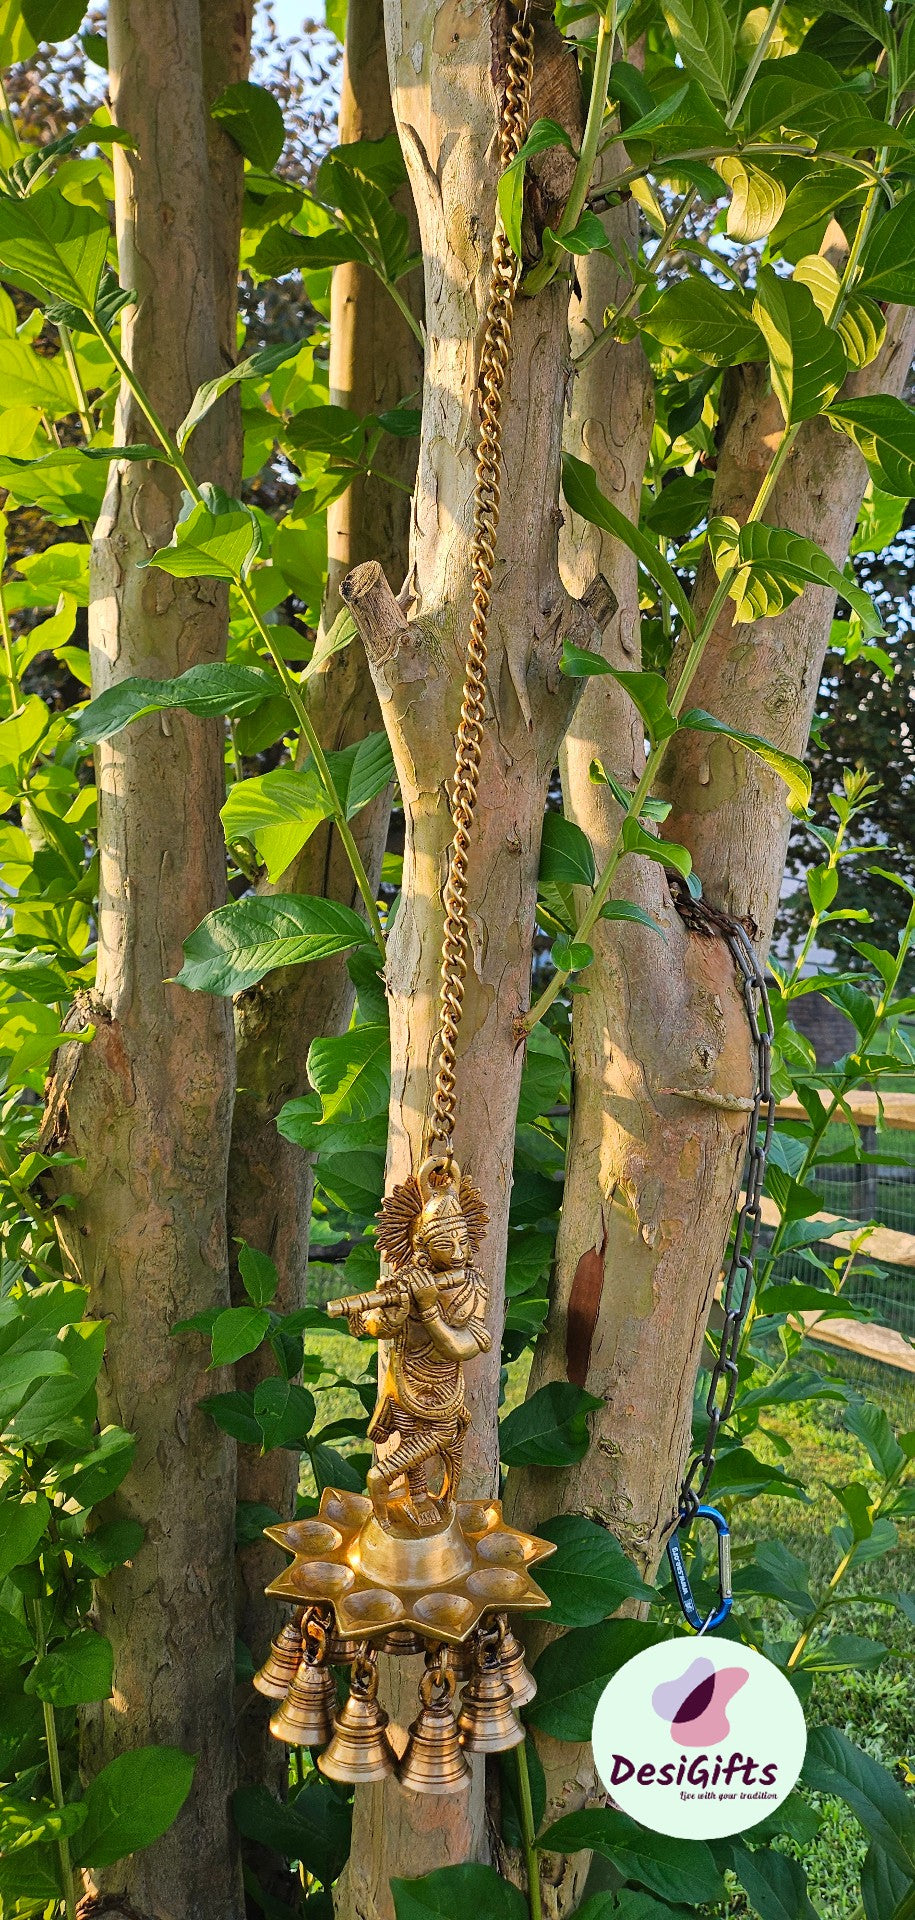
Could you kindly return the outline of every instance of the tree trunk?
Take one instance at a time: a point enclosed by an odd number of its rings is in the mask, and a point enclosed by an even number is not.
[[[376,567],[357,569],[343,589],[366,645],[403,795],[406,839],[402,902],[390,942],[386,979],[391,1009],[393,1070],[387,1183],[402,1181],[423,1156],[436,1057],[442,902],[450,833],[448,799],[470,611],[470,542],[478,418],[475,374],[484,333],[498,162],[495,136],[504,76],[502,50],[507,8],[392,1],[386,11],[395,112],[416,198],[426,271],[427,351],[420,461],[415,500],[411,579],[416,611],[407,622]],[[539,845],[547,785],[574,702],[574,689],[557,674],[563,637],[578,632],[588,644],[607,611],[604,584],[576,605],[561,587],[557,557],[560,434],[569,367],[566,291],[554,286],[536,303],[518,303],[505,417],[502,511],[494,573],[486,736],[469,873],[470,956],[458,1065],[457,1158],[482,1189],[491,1220],[481,1258],[490,1288],[491,1352],[468,1372],[468,1398],[473,1417],[462,1484],[466,1493],[494,1493],[498,1483],[496,1430],[508,1207],[522,1053],[515,1022],[528,1003]],[[393,1914],[389,1879],[488,1854],[481,1768],[468,1795],[440,1801],[407,1794],[395,1785],[357,1791],[352,1855],[339,1891],[338,1913],[370,1920]],[[388,1706],[402,1720],[415,1714],[415,1663],[402,1661],[386,1678]],[[548,33],[535,70],[560,98],[568,55]]]
[[[199,1755],[192,1795],[172,1828],[156,1845],[92,1878],[104,1894],[124,1894],[138,1914],[158,1920],[230,1920],[243,1912],[238,1854],[227,1805],[234,1781],[232,1577],[235,1491],[234,1446],[198,1409],[199,1398],[224,1382],[207,1371],[199,1342],[171,1338],[175,1321],[228,1300],[225,1189],[234,1073],[231,1018],[224,1001],[166,984],[180,966],[182,940],[226,893],[219,812],[224,790],[222,725],[175,713],[138,722],[101,747],[98,754],[100,886],[98,977],[87,1015],[98,1031],[89,1048],[75,1043],[59,1055],[48,1118],[55,1137],[81,1161],[67,1173],[78,1204],[61,1222],[70,1264],[90,1282],[93,1311],[110,1321],[106,1369],[100,1383],[100,1418],[121,1422],[138,1436],[135,1465],[110,1508],[143,1523],[146,1539],[132,1562],[99,1588],[98,1617],[116,1652],[114,1700],[86,1714],[83,1745],[88,1772],[141,1743],[171,1743]],[[137,293],[122,330],[125,355],[165,422],[175,428],[199,384],[232,363],[235,335],[225,265],[236,260],[241,157],[207,121],[207,92],[245,69],[249,11],[213,0],[204,13],[211,63],[204,83],[198,0],[168,0],[152,11],[139,0],[113,0],[107,22],[115,121],[135,136],[137,151],[114,150],[120,279]],[[93,550],[90,632],[94,694],[128,675],[171,676],[224,654],[227,625],[226,590],[210,581],[178,580],[139,567],[171,537],[180,504],[178,485],[165,467],[113,467]],[[222,410],[194,439],[195,470],[230,487],[237,482],[237,440]],[[147,438],[149,431],[125,391],[115,439]]]
[[[693,1384],[742,1168],[752,1061],[743,1006],[726,948],[682,929],[659,866],[630,858],[621,866],[619,892],[647,907],[664,927],[667,942],[639,926],[599,923],[587,993],[574,1001],[573,1097],[567,1174],[550,1314],[535,1355],[530,1391],[555,1378],[574,1378],[602,1399],[586,1460],[570,1471],[510,1475],[508,1503],[514,1523],[534,1527],[555,1511],[588,1512],[603,1520],[650,1577],[657,1563],[688,1449]],[[662,787],[673,807],[664,834],[688,846],[708,899],[753,927],[762,957],[771,937],[790,825],[781,782],[740,747],[686,732],[672,744]],[[810,588],[781,617],[734,628],[726,607],[706,650],[689,701],[798,755],[805,749],[835,604],[832,591]],[[867,475],[857,450],[823,421],[805,426],[773,497],[768,517],[820,543],[840,565],[847,554]],[[591,680],[567,739],[564,770],[567,812],[589,833],[599,865],[613,841],[618,811],[606,788],[592,784],[588,767],[597,756],[631,788],[643,756],[641,724],[612,681]],[[753,366],[729,375],[712,512],[745,519],[780,436],[781,418],[764,369]],[[621,364],[632,348],[593,361],[576,387],[574,427],[604,491],[635,519],[640,475],[639,449],[624,412],[611,446],[593,422],[620,421],[619,394],[634,392]],[[548,1778],[547,1820],[601,1795],[589,1750],[541,1742]],[[609,576],[632,622],[611,633],[608,656],[631,668],[641,664],[632,559],[589,527],[581,535]],[[901,392],[915,342],[915,324],[909,309],[889,314],[887,340],[876,363],[848,381],[848,392]],[[579,1895],[588,1857],[550,1863],[544,1903],[548,1914],[566,1915]],[[700,620],[715,581],[703,562],[694,596]],[[598,318],[609,297],[593,284],[594,260],[587,261],[586,293]]]
[[[337,960],[276,972],[237,1001],[235,1009],[238,1075],[229,1176],[229,1232],[273,1257],[282,1279],[277,1306],[286,1311],[304,1304],[312,1189],[310,1159],[276,1133],[276,1115],[285,1101],[307,1091],[306,1058],[312,1038],[345,1030],[351,1017],[354,991],[345,963]],[[391,408],[421,390],[421,348],[377,277],[366,267],[350,262],[335,269],[331,298],[329,383],[331,402],[363,415]],[[416,440],[391,439],[383,464],[398,486],[374,477],[357,480],[328,512],[329,571],[320,630],[328,630],[341,611],[339,583],[351,566],[376,554],[399,586],[407,570],[411,491],[416,465]],[[338,140],[379,139],[394,129],[382,26],[375,0],[350,0]],[[358,641],[330,658],[307,686],[309,713],[325,751],[338,751],[381,727],[378,705],[363,649]],[[335,829],[320,828],[274,890],[332,898],[361,911],[362,901]],[[286,1558],[266,1542],[246,1548],[239,1558],[238,1632],[259,1661],[277,1624],[277,1603],[263,1592]],[[299,1465],[297,1454],[279,1448],[263,1457],[244,1449],[238,1458],[238,1498],[266,1505],[288,1518],[294,1511]],[[267,1705],[250,1692],[244,1703],[243,1750],[247,1768],[255,1778],[285,1765],[282,1749],[267,1737]],[[352,830],[373,886],[378,882],[390,815],[390,793],[386,791],[356,817]],[[270,1356],[257,1353],[236,1368],[237,1385],[250,1390],[271,1365]],[[406,290],[418,307],[420,294],[417,274]],[[411,212],[412,199],[407,188],[397,202]]]

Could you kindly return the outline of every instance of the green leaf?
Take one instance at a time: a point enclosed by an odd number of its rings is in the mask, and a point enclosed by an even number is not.
[[[668,705],[666,682],[660,674],[615,668],[601,656],[564,642],[561,670],[570,677],[605,675],[612,677],[629,695],[643,719],[651,745],[659,743],[677,731],[677,722]]]
[[[726,292],[708,279],[692,276],[665,289],[640,321],[641,327],[662,345],[687,351],[715,367],[765,359],[765,344],[749,308],[749,302],[735,292]]]
[[[648,1587],[613,1535],[604,1527],[582,1515],[564,1515],[539,1527],[539,1535],[556,1543],[557,1550],[538,1572],[538,1580],[551,1599],[550,1623],[567,1627],[589,1627],[607,1618],[627,1599],[654,1600],[654,1590]]]
[[[178,708],[205,717],[243,714],[254,710],[266,700],[282,693],[282,685],[277,676],[259,668],[213,663],[192,668],[171,680],[124,679],[90,702],[77,719],[79,745],[91,744],[107,739],[135,719],[153,712]]]
[[[439,1869],[417,1879],[392,1878],[391,1885],[396,1920],[455,1920],[455,1916],[473,1916],[473,1920],[527,1920],[527,1903],[519,1890],[492,1867],[481,1863],[469,1862]]]
[[[0,1794],[0,1855],[5,1864],[11,1857],[18,1862],[18,1855],[42,1841],[72,1835],[81,1825],[86,1813],[85,1802],[77,1801],[59,1808],[50,1803],[21,1798],[14,1793],[5,1791]],[[0,1894],[13,1890],[0,1887]]]
[[[22,0],[22,17],[28,29],[38,43],[56,43],[70,38],[78,32],[86,11],[84,0]]]
[[[261,1429],[254,1415],[254,1395],[249,1392],[236,1391],[204,1398],[198,1404],[222,1431],[244,1444],[260,1446],[262,1439]]]
[[[220,397],[241,381],[265,379],[287,360],[301,352],[301,340],[296,340],[263,349],[250,356],[222,375],[202,384],[198,389],[190,409],[177,430],[176,437],[179,448],[184,450],[194,430]],[[264,91],[259,88],[253,88],[258,94]]]
[[[354,1028],[345,1034],[315,1039],[311,1044],[306,1060],[309,1081],[321,1098],[323,1121],[350,1114],[365,1120],[386,1111],[390,1082],[390,1037],[387,1025],[367,1025]]]
[[[810,1731],[802,1778],[814,1790],[842,1800],[848,1805],[870,1839],[883,1849],[889,1858],[900,1870],[915,1879],[915,1808],[891,1774],[834,1728],[816,1727]]]
[[[601,1400],[568,1381],[554,1381],[546,1384],[506,1416],[500,1424],[500,1456],[506,1466],[554,1466],[571,1465],[583,1459],[590,1443],[587,1416],[603,1404]]]
[[[627,921],[646,926],[666,940],[667,936],[664,929],[656,919],[644,909],[635,903],[620,899],[613,899],[606,902],[600,911],[599,918],[611,921]]]
[[[765,238],[777,224],[786,203],[786,190],[782,183],[753,163],[733,156],[723,155],[714,164],[731,193],[727,217],[727,232],[733,238],[743,242],[749,242]]]
[[[74,1865],[98,1868],[108,1866],[157,1840],[171,1825],[189,1795],[196,1764],[196,1757],[170,1746],[148,1746],[127,1751],[112,1761],[92,1779],[86,1793],[87,1817],[78,1838],[74,1854]]]
[[[847,361],[844,346],[837,332],[827,326],[809,287],[802,282],[782,279],[770,268],[759,269],[753,313],[768,346],[772,384],[788,427],[817,415],[834,396],[847,374]]]
[[[891,1478],[903,1467],[907,1455],[897,1441],[884,1411],[874,1403],[860,1402],[847,1409],[844,1416],[845,1426],[865,1446],[875,1467],[885,1480]]]
[[[499,211],[506,236],[515,254],[520,258],[522,252],[521,227],[523,208],[525,171],[528,160],[541,152],[561,146],[574,153],[574,147],[568,132],[556,122],[549,119],[538,119],[531,127],[518,153],[500,178],[497,191]]]
[[[172,542],[155,553],[147,563],[177,577],[204,577],[231,580],[243,579],[261,549],[261,533],[253,513],[240,503],[213,511],[205,503],[199,503],[176,526]]]
[[[82,1458],[59,1471],[58,1483],[68,1496],[86,1508],[93,1506],[109,1496],[121,1483],[131,1466],[136,1446],[135,1436],[112,1424],[95,1437],[93,1446]]]
[[[749,1848],[740,1839],[730,1839],[725,1844],[725,1851],[731,1856],[729,1861],[760,1920],[819,1920],[807,1892],[806,1876],[799,1862],[768,1847]]]
[[[567,1633],[550,1643],[535,1661],[534,1672],[538,1690],[535,1700],[525,1709],[525,1717],[534,1726],[554,1738],[572,1742],[590,1741],[596,1707],[609,1680],[630,1658],[668,1637],[665,1630],[651,1622],[618,1618]]]
[[[265,1310],[247,1305],[227,1308],[219,1314],[213,1326],[211,1336],[211,1363],[213,1367],[234,1364],[237,1360],[254,1351],[260,1346],[270,1326],[270,1314]]]
[[[106,1700],[112,1691],[113,1653],[110,1642],[103,1635],[90,1631],[81,1631],[38,1660],[24,1683],[26,1692],[59,1707],[67,1707]]]
[[[593,886],[596,875],[593,853],[589,840],[580,827],[557,812],[550,811],[544,816],[540,855],[540,882]]]
[[[828,418],[853,440],[862,454],[874,484],[886,493],[911,498],[915,493],[915,410],[901,399],[883,394],[833,404],[828,411]]]
[[[260,1433],[264,1450],[286,1446],[297,1451],[304,1445],[315,1421],[315,1401],[307,1389],[287,1380],[271,1377],[259,1383],[254,1394],[254,1414]]]
[[[276,968],[322,959],[365,943],[369,937],[365,922],[348,907],[333,901],[306,896],[277,894],[248,897],[211,913],[184,943],[184,962],[176,981],[192,990],[227,995],[237,994],[252,986]]]
[[[698,80],[713,98],[728,104],[735,74],[735,41],[721,0],[663,0],[663,12],[678,56],[686,72]]]
[[[876,358],[885,338],[886,322],[882,311],[874,300],[853,289],[844,295],[835,327],[844,347],[849,366],[858,371]],[[829,260],[821,255],[805,255],[796,264],[793,283],[807,286],[824,320],[829,321],[837,306],[840,287],[839,275]]]
[[[328,1888],[339,1875],[349,1854],[352,1822],[352,1804],[341,1798],[316,1770],[309,1775],[303,1788],[285,1801],[277,1801],[264,1785],[238,1788],[231,1801],[235,1825],[244,1836],[301,1865]]]
[[[563,492],[570,509],[591,523],[610,533],[628,547],[648,574],[661,588],[679,612],[687,632],[694,633],[694,622],[687,592],[662,554],[600,491],[594,470],[584,462],[569,454],[563,457]],[[581,658],[583,650],[575,649],[576,671],[582,672]]]
[[[866,1672],[876,1669],[887,1656],[888,1648],[872,1639],[856,1634],[836,1635],[808,1646],[797,1662],[798,1669],[822,1673],[855,1671]]]
[[[883,215],[871,232],[862,256],[861,271],[857,286],[859,291],[868,293],[873,300],[915,305],[915,199],[908,193]]]
[[[793,808],[801,812],[810,801],[811,785],[810,773],[802,762],[758,736],[741,732],[699,709],[691,709],[681,717],[680,726],[686,729],[723,735],[739,744],[765,762],[785,782]]]
[[[67,201],[55,184],[37,189],[25,199],[0,198],[0,263],[7,279],[43,301],[48,294],[71,303],[89,314],[94,310],[110,238],[108,221],[96,210]]]
[[[609,1860],[626,1879],[634,1879],[652,1892],[668,1900],[684,1900],[691,1905],[716,1902],[725,1898],[725,1888],[709,1847],[703,1843],[650,1832],[624,1814],[609,1808],[591,1808],[565,1816],[549,1828],[536,1842],[538,1850],[569,1854],[589,1849]]]
[[[0,1581],[4,1580],[12,1569],[27,1563],[33,1558],[46,1531],[50,1517],[50,1505],[42,1494],[27,1493],[19,1499],[5,1500],[0,1508],[2,1515],[2,1528],[0,1532]]]
[[[591,965],[594,959],[594,950],[589,944],[572,940],[567,934],[561,933],[552,946],[550,956],[553,965],[559,972],[570,973],[580,971]]]
[[[238,781],[233,785],[221,810],[221,817],[228,843],[249,838],[265,865],[268,881],[275,882],[287,869],[318,827],[333,811],[332,799],[326,794],[315,768],[283,767],[263,775]]]
[[[658,837],[648,832],[639,821],[629,817],[622,823],[621,838],[625,852],[638,854],[666,867],[672,867],[684,878],[688,878],[692,871],[692,862],[688,851],[679,844]]]
[[[708,532],[709,546],[719,580],[734,567],[738,573],[729,590],[736,607],[735,620],[739,623],[779,615],[802,591],[808,582],[827,586],[843,597],[860,617],[865,633],[874,636],[884,631],[871,598],[842,573],[821,548],[791,531],[754,520],[741,529],[733,518],[717,518],[710,523]]]
[[[224,128],[249,162],[267,173],[271,172],[281,154],[285,139],[285,130],[281,108],[273,92],[250,81],[240,81],[225,88],[212,105],[211,114]]]
[[[275,1297],[279,1286],[279,1276],[273,1260],[269,1256],[240,1241],[238,1259],[239,1273],[250,1300],[258,1307],[268,1307]]]
[[[354,747],[330,756],[330,764],[335,784],[347,818],[351,819],[366,805],[387,787],[394,777],[394,762],[387,734],[382,730],[366,736]]]

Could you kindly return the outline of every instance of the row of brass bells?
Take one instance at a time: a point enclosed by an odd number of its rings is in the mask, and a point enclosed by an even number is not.
[[[331,1742],[317,1760],[318,1767],[329,1778],[357,1785],[365,1785],[382,1779],[396,1771],[397,1757],[387,1733],[388,1716],[377,1702],[377,1655],[364,1645],[353,1664],[349,1695],[342,1709],[335,1714]]]
[[[290,1745],[313,1748],[323,1746],[333,1735],[336,1692],[333,1675],[328,1662],[328,1635],[319,1620],[311,1618],[305,1622],[301,1657],[292,1682],[281,1705],[271,1718],[270,1730],[274,1737]]]

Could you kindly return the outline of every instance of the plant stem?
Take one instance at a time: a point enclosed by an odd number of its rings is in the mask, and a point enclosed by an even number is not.
[[[830,1608],[835,1590],[845,1575],[853,1560],[858,1542],[854,1541],[843,1555],[830,1580],[825,1591],[792,1650],[787,1662],[787,1670],[791,1671],[799,1660],[814,1631]],[[889,1498],[895,1492],[908,1464],[908,1458],[901,1460],[899,1467],[884,1481],[871,1511],[872,1521],[876,1520]]]
[[[72,341],[70,330],[65,323],[59,322],[58,329],[62,351],[67,367],[76,402],[76,407],[87,441],[91,440],[95,427]]]
[[[49,1701],[42,1701],[42,1708],[53,1800],[57,1810],[63,1810],[66,1804],[64,1796],[54,1707]],[[74,1878],[68,1838],[62,1833],[56,1842],[67,1920],[76,1920],[76,1898]],[[33,1613],[37,1654],[38,1660],[44,1656],[46,1645],[41,1601],[37,1598],[33,1604]]]
[[[320,742],[295,679],[273,640],[246,580],[240,572],[233,575],[233,583],[279,675],[304,737],[307,742],[336,827],[346,852],[359,891],[365,905],[375,942],[382,960],[387,956],[377,903]],[[113,340],[93,319],[94,330],[116,365],[187,491],[196,504],[206,506],[205,498],[174,439],[162,422],[148,397]]]
[[[394,283],[382,275],[382,282],[420,346],[425,348],[426,340],[424,328],[414,314]]]
[[[570,190],[555,236],[545,242],[541,260],[534,266],[522,284],[522,291],[531,296],[540,292],[554,277],[567,251],[559,244],[563,236],[573,231],[580,218],[591,183],[606,109],[615,34],[615,0],[613,5],[601,11],[599,18],[593,80],[582,144]]]
[[[525,1739],[516,1749],[521,1824],[528,1882],[528,1903],[531,1920],[542,1920],[542,1912],[539,1867],[535,1843],[536,1837]]]
[[[21,688],[15,663],[14,642],[5,597],[2,579],[0,579],[0,630],[6,674],[10,686],[11,713],[15,713],[22,704]]]

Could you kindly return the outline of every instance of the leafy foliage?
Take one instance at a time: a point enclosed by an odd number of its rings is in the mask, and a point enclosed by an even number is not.
[[[121,319],[134,298],[113,267],[108,148],[123,136],[99,120],[20,154],[1,148],[0,273],[19,299],[0,298],[5,559],[0,740],[4,906],[0,948],[2,1139],[0,1352],[5,1475],[0,1493],[0,1648],[12,1786],[0,1799],[0,1899],[22,1916],[61,1903],[73,1866],[105,1867],[161,1835],[190,1791],[195,1756],[164,1747],[128,1752],[82,1785],[75,1766],[74,1709],[109,1697],[112,1649],[91,1623],[91,1585],[141,1550],[138,1528],[94,1513],[132,1468],[131,1436],[96,1419],[105,1332],[61,1267],[39,1181],[61,1158],[35,1146],[34,1111],[70,1005],[93,981],[98,852],[89,749],[135,724],[219,726],[225,739],[229,903],[187,933],[179,990],[252,994],[276,970],[347,955],[358,1003],[349,1031],[319,1036],[307,1056],[312,1092],[283,1106],[277,1127],[314,1160],[316,1281],[372,1284],[379,1266],[370,1224],[381,1197],[391,1057],[377,928],[343,902],[270,891],[318,828],[339,833],[394,780],[385,736],[324,756],[309,733],[308,679],[353,637],[347,617],[314,640],[326,568],[326,511],[359,477],[382,468],[385,441],[418,431],[413,397],[376,417],[329,404],[321,318],[304,342],[248,340],[238,366],[201,385],[175,437],[124,448],[113,437]],[[504,1361],[517,1361],[543,1326],[567,1149],[570,1066],[565,995],[586,990],[597,921],[627,922],[661,938],[661,925],[624,891],[635,862],[674,869],[698,888],[688,848],[664,837],[658,778],[671,741],[702,732],[714,752],[755,756],[803,811],[809,778],[784,746],[687,704],[683,647],[694,672],[713,628],[691,586],[705,560],[739,624],[777,617],[811,585],[837,597],[836,644],[880,670],[883,621],[853,573],[772,519],[770,483],[739,522],[711,489],[723,369],[766,368],[786,428],[774,462],[787,458],[795,429],[825,423],[860,449],[872,482],[859,537],[915,494],[913,409],[887,393],[842,394],[846,373],[874,367],[886,330],[883,303],[915,301],[911,131],[897,103],[915,68],[910,24],[866,0],[810,21],[788,8],[768,46],[721,0],[617,8],[618,52],[596,120],[618,114],[627,150],[608,139],[601,194],[635,194],[645,218],[602,343],[638,337],[654,368],[657,424],[641,514],[631,519],[573,455],[563,463],[566,508],[627,548],[637,563],[646,664],[629,670],[567,643],[562,668],[572,679],[608,675],[645,735],[645,778],[631,791],[595,760],[593,776],[620,810],[619,834],[602,869],[581,827],[551,805],[543,829],[537,911],[556,974],[525,1054],[508,1243]],[[776,970],[777,1090],[797,1097],[804,1117],[779,1127],[767,1191],[780,1220],[763,1258],[742,1351],[734,1429],[721,1448],[715,1496],[727,1510],[758,1497],[803,1498],[801,1481],[753,1447],[773,1409],[793,1398],[838,1403],[864,1464],[833,1489],[840,1513],[828,1577],[777,1546],[737,1563],[738,1628],[813,1697],[829,1673],[866,1672],[884,1658],[883,1644],[841,1627],[844,1578],[882,1559],[911,1513],[913,1438],[805,1362],[804,1312],[859,1314],[845,1286],[855,1260],[821,1219],[815,1175],[834,1153],[827,1130],[855,1091],[913,1068],[902,976],[914,933],[910,909],[897,949],[862,940],[838,890],[848,828],[865,798],[852,776],[807,881],[813,917],[799,953]],[[201,1405],[241,1445],[302,1460],[304,1514],[329,1482],[360,1488],[373,1383],[363,1351],[332,1359],[319,1311],[280,1312],[278,1271],[265,1251],[243,1245],[237,1263],[248,1302],[200,1314],[174,1332],[206,1343],[215,1370],[260,1354],[265,1375],[251,1391],[220,1379]],[[333,265],[359,261],[403,311],[403,284],[418,266],[396,197],[406,173],[394,136],[330,152],[307,193],[275,171],[286,133],[274,95],[247,81],[224,90],[212,114],[247,160],[246,265],[258,285],[295,271],[320,317]],[[230,658],[170,678],[116,681],[87,701],[87,537],[113,461],[166,461],[186,487],[180,516],[151,573],[211,582],[230,602]],[[638,1648],[679,1629],[670,1588],[654,1588],[593,1516],[565,1513],[542,1528],[558,1545],[542,1576],[564,1636],[540,1653],[530,1725],[559,1740],[584,1741],[605,1680]],[[802,1865],[754,1838],[717,1849],[664,1841],[605,1808],[574,1813],[539,1835],[541,1852],[594,1848],[611,1865],[614,1887],[585,1901],[582,1920],[659,1920],[719,1899],[729,1870],[762,1918],[812,1913]],[[837,1729],[812,1736],[807,1785],[848,1805],[870,1843],[860,1889],[867,1920],[906,1920],[915,1882],[911,1803],[900,1785]],[[259,1788],[235,1795],[237,1827],[300,1867],[317,1920],[349,1848],[350,1806],[312,1770],[283,1804]],[[596,1399],[567,1381],[552,1381],[502,1418],[500,1456],[508,1470],[558,1470],[585,1457]],[[183,455],[197,428],[236,387],[243,407],[248,478],[281,461],[291,500],[266,511],[254,486],[236,500],[194,481]],[[491,1869],[474,1863],[393,1885],[398,1920],[464,1911],[520,1916],[524,1897]],[[538,157],[558,149],[583,162],[558,122],[539,120],[498,187],[502,222],[518,255]],[[854,1049],[825,1073],[791,1022],[791,1008],[815,986],[852,1022]],[[42,9],[26,0],[0,29],[10,62],[81,25],[67,0]],[[585,202],[553,249],[553,269],[606,244],[601,219]],[[804,971],[820,933],[840,921],[852,955],[845,978]],[[597,69],[594,10],[570,5],[588,85]],[[847,273],[819,252],[833,218],[847,243]],[[242,1544],[276,1517],[259,1507],[238,1514]],[[647,1621],[611,1618],[625,1600],[651,1605]],[[864,1164],[863,1139],[849,1127],[846,1158]],[[697,1549],[690,1572],[700,1595],[709,1574]],[[796,1807],[765,1838],[796,1835]],[[53,1753],[63,1754],[63,1798],[54,1789]],[[909,1596],[883,1598],[911,1619]]]

